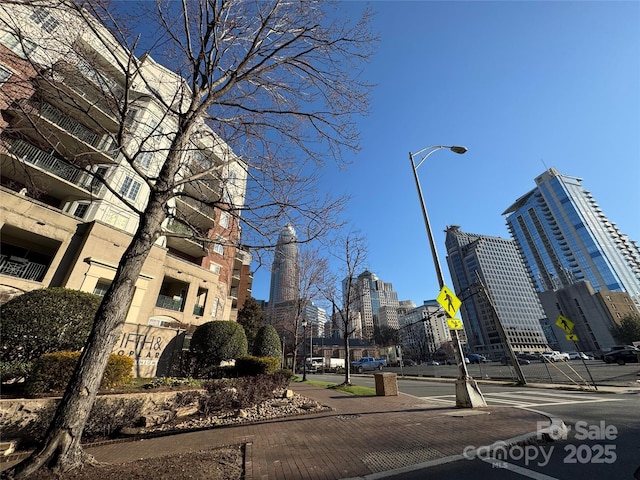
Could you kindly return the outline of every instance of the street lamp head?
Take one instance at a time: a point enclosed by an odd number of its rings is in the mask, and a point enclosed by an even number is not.
[[[463,146],[452,146],[448,148],[453,152],[459,154],[463,154],[467,152],[467,148]]]

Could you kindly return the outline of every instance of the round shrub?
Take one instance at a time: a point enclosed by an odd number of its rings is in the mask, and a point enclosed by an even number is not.
[[[190,344],[190,351],[195,355],[197,364],[201,368],[206,368],[218,365],[225,360],[232,360],[238,358],[247,354],[247,339],[243,327],[236,322],[230,321],[211,321],[197,327],[193,334]]]
[[[86,341],[97,310],[102,300],[101,296],[75,290],[55,287],[31,291],[13,299],[0,306],[0,361],[13,366],[12,373],[7,370],[6,375],[15,375],[15,371],[20,371],[20,364],[28,364],[44,354],[59,351],[82,349]],[[10,379],[5,377],[3,372],[3,380]]]
[[[253,355],[259,357],[271,357],[279,359],[282,357],[281,341],[276,329],[271,325],[265,325],[259,329],[254,340]]]

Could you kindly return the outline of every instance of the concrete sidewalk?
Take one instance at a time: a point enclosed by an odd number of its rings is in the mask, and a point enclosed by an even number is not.
[[[109,463],[124,463],[141,459],[236,444],[246,444],[246,480],[281,480],[367,478],[384,478],[385,472],[460,455],[466,447],[489,445],[498,440],[505,440],[530,434],[535,435],[540,422],[548,421],[547,417],[530,411],[509,407],[490,407],[479,409],[455,409],[404,394],[392,396],[357,397],[327,389],[296,383],[291,388],[301,395],[330,407],[331,411],[248,424],[127,442],[88,447],[87,451],[99,461]]]

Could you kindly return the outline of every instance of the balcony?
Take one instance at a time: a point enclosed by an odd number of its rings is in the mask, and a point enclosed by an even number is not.
[[[49,103],[43,102],[32,102],[29,103],[34,109],[38,111],[39,115],[53,123],[76,138],[100,151],[105,152],[111,159],[117,159],[119,153],[113,148],[114,143],[112,138],[108,135],[99,135],[95,132]]]
[[[34,183],[52,196],[59,198],[66,198],[72,196],[83,198],[91,198],[100,194],[103,186],[94,179],[88,172],[63,161],[20,139],[2,138],[0,145],[0,154],[2,158],[2,165],[3,175],[26,185]],[[51,175],[58,179],[58,182],[53,182]],[[27,164],[38,168],[25,168]]]
[[[166,231],[175,233],[182,236],[178,236],[166,235],[167,247],[179,252],[182,252],[195,259],[199,265],[200,259],[207,253],[201,242],[196,241],[191,237],[195,234],[188,226],[175,219],[170,219],[164,227]]]
[[[52,144],[56,143],[56,149],[62,157],[73,157],[85,164],[99,164],[114,163],[120,154],[115,148],[113,140],[108,134],[100,135],[67,114],[52,104],[45,102],[29,101],[12,105],[9,109],[15,118],[12,122],[13,128],[19,128],[36,140],[42,137],[48,138]],[[104,131],[103,127],[95,124],[96,131]],[[91,118],[87,118],[85,123],[95,123]],[[32,127],[35,123],[37,131]]]
[[[175,297],[177,296],[172,297],[160,294],[159,293],[156,303],[156,307],[162,308],[175,311],[182,312],[183,310],[183,304],[184,300],[180,297]]]
[[[14,256],[0,255],[0,274],[2,274],[28,280],[41,281],[45,274],[48,266],[30,261],[28,259]]]
[[[179,212],[179,216],[192,225],[206,231],[214,227],[215,221],[215,209],[196,200],[185,196],[176,196],[176,204]]]

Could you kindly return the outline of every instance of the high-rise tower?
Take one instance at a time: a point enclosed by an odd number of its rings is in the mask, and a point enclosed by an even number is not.
[[[374,326],[379,327],[386,326],[398,329],[398,318],[397,311],[399,304],[397,292],[394,291],[391,283],[387,283],[381,280],[373,273],[369,271],[365,271],[356,278],[355,287],[357,290],[354,308],[360,313],[362,320],[362,337],[366,339],[372,339],[374,335]],[[378,315],[381,307],[390,307],[385,310],[384,320],[382,322]],[[347,282],[343,281],[343,290]]]
[[[555,291],[587,280],[596,292],[603,290],[627,292],[636,305],[640,305],[640,250],[637,244],[619,231],[615,224],[609,221],[588,191],[582,186],[581,179],[560,174],[555,168],[550,168],[535,179],[537,187],[520,198],[504,212],[509,230],[516,243],[538,292]]]
[[[457,296],[463,300],[461,310],[469,345],[477,352],[497,358],[503,355],[504,351],[496,319],[490,304],[484,294],[478,292],[478,276],[491,296],[497,314],[509,341],[515,351],[542,351],[549,346],[540,323],[546,316],[513,241],[508,239],[465,233],[457,226],[450,226],[446,231],[447,261]]]
[[[295,230],[291,224],[287,224],[280,232],[278,238],[274,256],[274,260],[271,271],[271,277],[269,303],[270,308],[274,307],[278,304],[286,302],[294,302],[299,300],[300,280],[299,251],[297,242],[297,238]]]

